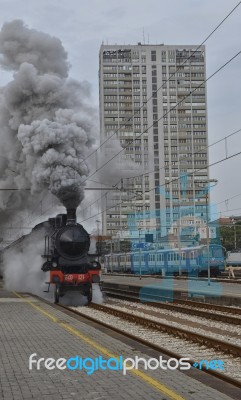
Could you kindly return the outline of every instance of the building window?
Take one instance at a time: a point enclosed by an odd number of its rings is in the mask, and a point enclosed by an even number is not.
[[[151,51],[151,61],[156,61],[156,51]]]

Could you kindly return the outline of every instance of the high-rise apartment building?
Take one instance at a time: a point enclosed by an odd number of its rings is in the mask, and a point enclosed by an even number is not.
[[[208,176],[206,86],[205,81],[205,47],[201,46],[195,53],[197,46],[155,45],[144,45],[138,42],[138,45],[102,45],[99,54],[99,83],[101,143],[115,132],[122,146],[124,146],[123,159],[131,159],[139,168],[135,178],[124,178],[128,176],[123,169],[123,186],[127,190],[108,194],[108,208],[106,199],[103,203],[103,210],[108,209],[103,215],[103,233],[108,235],[131,236],[143,229],[147,232],[155,232],[157,239],[171,233],[196,234],[198,226],[203,224],[206,218],[208,195],[206,191]]]

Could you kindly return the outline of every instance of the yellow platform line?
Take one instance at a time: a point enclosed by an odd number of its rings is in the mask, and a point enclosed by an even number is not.
[[[27,303],[39,312],[44,315],[53,322],[57,324],[70,333],[83,341],[93,348],[97,350],[101,353],[110,358],[114,358],[118,359],[120,358],[109,351],[109,350],[86,336],[76,329],[63,322],[59,321],[59,319],[50,313],[46,311],[29,300],[22,296],[17,292],[13,292],[16,296],[23,299]],[[166,386],[167,385],[162,384],[145,373],[136,369],[132,369],[130,372],[148,384],[153,388],[168,396],[172,400],[185,400],[184,398],[174,391]]]

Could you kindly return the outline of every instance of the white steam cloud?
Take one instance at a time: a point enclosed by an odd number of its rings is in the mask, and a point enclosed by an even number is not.
[[[15,291],[31,292],[31,293],[43,296],[43,290],[47,289],[45,282],[48,278],[46,273],[41,270],[41,266],[43,262],[41,255],[43,252],[43,241],[42,239],[44,232],[35,233],[31,238],[24,239],[24,251],[21,251],[21,243],[16,248],[12,249],[11,248],[5,251],[3,257],[3,263],[4,267],[3,274],[6,289],[10,291],[17,290]]]

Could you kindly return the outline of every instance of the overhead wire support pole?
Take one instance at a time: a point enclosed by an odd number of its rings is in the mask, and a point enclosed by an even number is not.
[[[139,277],[141,281],[142,277],[142,266],[141,261],[142,263],[141,257],[142,259],[141,252],[141,242],[140,238],[141,240],[140,234],[141,236],[141,229],[140,227],[138,228],[139,232],[139,270],[140,268],[139,273]]]
[[[206,227],[207,245],[207,262],[208,280],[208,286],[210,286],[210,251],[210,246],[209,229],[209,215],[208,194],[208,190],[207,188],[206,197]]]
[[[205,190],[206,190],[205,198],[206,200],[206,230],[207,250],[207,263],[208,281],[208,286],[210,286],[211,280],[210,261],[210,244],[209,225],[209,187],[207,186]],[[196,180],[195,183],[206,183],[206,184],[210,183],[214,183],[215,184],[211,187],[217,186],[215,185],[219,182],[215,179],[210,179],[208,180]]]

